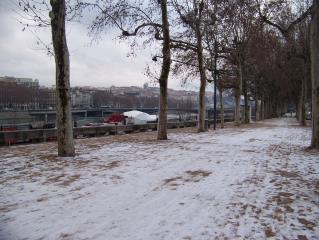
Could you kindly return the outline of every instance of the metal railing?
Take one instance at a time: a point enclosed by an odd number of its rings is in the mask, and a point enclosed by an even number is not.
[[[136,132],[157,131],[157,123],[146,123],[148,124],[130,125],[115,125],[101,126],[79,127],[74,127],[74,138],[78,138],[97,137],[101,136],[114,135],[122,133],[126,133],[127,134]],[[33,129],[29,130],[25,130],[3,131],[0,132],[0,146],[9,146],[13,144],[26,143],[34,143],[50,141],[55,141],[57,138],[57,133],[56,129]],[[182,122],[168,122],[167,129],[194,127],[197,125],[197,121],[186,121]],[[206,120],[205,126],[209,128],[210,124],[212,124],[214,120]],[[229,117],[225,118],[225,122],[233,121],[233,118]],[[217,122],[220,122],[220,119],[217,119]]]

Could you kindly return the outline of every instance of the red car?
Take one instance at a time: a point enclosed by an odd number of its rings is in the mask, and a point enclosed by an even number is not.
[[[105,119],[104,120],[105,123],[116,124],[121,123],[125,124],[125,119],[128,117],[123,115],[123,114],[112,114],[109,118]]]

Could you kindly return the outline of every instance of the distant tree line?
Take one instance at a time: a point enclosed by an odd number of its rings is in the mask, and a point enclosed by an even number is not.
[[[23,85],[13,82],[6,82],[0,81],[0,110],[21,110],[44,109],[49,109],[55,108],[55,91],[51,89],[47,88],[43,88],[33,87]]]

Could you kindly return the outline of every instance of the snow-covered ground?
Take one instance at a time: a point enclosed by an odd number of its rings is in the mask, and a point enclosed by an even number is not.
[[[293,119],[277,119],[238,128],[229,127],[225,129],[198,134],[189,130],[177,131],[169,135],[170,141],[153,141],[155,132],[118,136],[77,140],[77,157],[62,160],[56,157],[55,143],[48,143],[0,148],[0,239],[99,239],[103,240],[142,239],[148,240],[247,239],[319,239],[319,152],[306,150],[310,139],[310,128],[300,128]]]

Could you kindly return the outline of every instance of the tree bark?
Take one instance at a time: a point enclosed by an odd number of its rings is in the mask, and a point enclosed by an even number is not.
[[[158,129],[157,134],[157,140],[167,140],[167,103],[168,99],[167,90],[168,78],[170,70],[171,61],[170,42],[169,24],[168,20],[167,7],[167,0],[161,0],[162,21],[163,29],[163,49],[162,47],[163,60],[160,78],[159,80],[160,88],[159,111]]]
[[[258,93],[257,82],[255,79],[255,122],[259,121],[260,120],[259,117],[259,113],[260,111],[259,106]]]
[[[52,7],[52,11],[50,13],[51,22],[52,38],[55,56],[56,70],[56,95],[57,99],[56,103],[57,127],[58,155],[63,157],[70,156],[74,156],[75,152],[74,148],[73,135],[73,130],[71,106],[70,89],[70,68],[69,55],[66,38],[65,31],[65,0],[51,0],[50,3]]]
[[[235,125],[238,126],[241,124],[241,108],[240,104],[241,100],[242,87],[243,75],[243,70],[242,61],[239,61],[239,80],[237,84],[237,87],[235,91]]]
[[[221,124],[221,128],[224,128],[224,108],[223,93],[223,89],[221,88],[219,89],[220,105],[220,114]]]
[[[306,109],[307,95],[308,95],[307,91],[307,87],[309,76],[309,55],[304,62],[304,78],[302,83],[303,85],[303,113],[302,120],[303,118],[302,126],[306,126],[307,125],[306,116]]]
[[[305,105],[306,85],[306,73],[307,70],[306,66],[306,62],[304,68],[304,78],[302,79],[301,86],[301,90],[299,102],[298,107],[299,105],[299,122],[300,126],[306,126],[306,112]]]
[[[249,109],[248,98],[247,84],[246,79],[243,79],[243,83],[244,87],[243,86],[244,100],[244,122],[247,123],[245,124],[250,123]]]
[[[241,122],[240,121],[240,90],[238,85],[235,90],[235,126],[239,126]]]
[[[271,114],[271,100],[270,96],[267,96],[267,106],[266,110],[267,108],[267,113],[266,118],[268,119],[272,117]]]
[[[295,103],[296,107],[296,116],[295,116],[298,122],[300,122],[300,120],[299,116],[301,111],[300,110],[300,103],[299,105],[300,101],[300,96],[297,102],[297,99]]]
[[[196,21],[195,32],[196,32],[197,48],[198,67],[200,75],[200,81],[199,100],[198,121],[198,127],[197,131],[200,132],[206,131],[205,126],[205,115],[206,111],[205,96],[206,84],[207,80],[203,59],[202,34],[200,28],[200,19]]]
[[[265,103],[264,96],[262,96],[261,102],[261,106],[260,113],[261,111],[260,118],[262,120],[266,119],[265,118]]]
[[[312,135],[311,146],[319,150],[319,0],[313,0],[313,13],[311,23],[310,49],[311,55],[311,68],[312,90]]]
[[[199,99],[198,122],[198,127],[197,131],[200,132],[206,131],[205,126],[205,116],[206,110],[205,97],[206,81],[201,80],[200,83]]]
[[[259,101],[257,97],[256,96],[255,103],[255,119],[256,123],[258,121],[260,121],[260,110]]]

